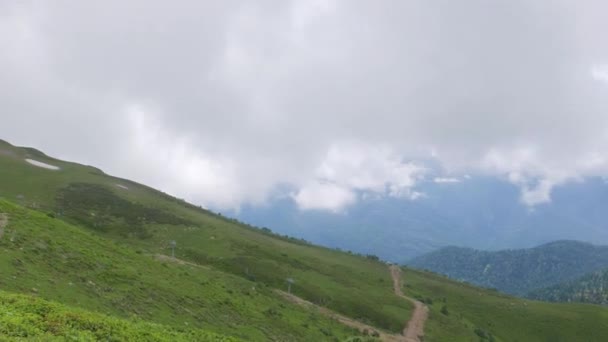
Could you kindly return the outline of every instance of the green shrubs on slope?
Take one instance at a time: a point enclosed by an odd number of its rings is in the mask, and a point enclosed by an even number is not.
[[[187,330],[183,329],[179,330],[166,326],[144,322],[139,320],[125,320],[72,308],[68,308],[62,305],[29,296],[9,294],[0,291],[0,340],[30,340],[47,341],[51,340],[90,341],[165,341],[169,342],[192,341],[235,342],[240,340],[235,338],[227,337],[197,329]]]
[[[136,316],[147,321],[179,328],[199,328],[225,335],[239,337],[249,341],[287,340],[292,341],[305,340],[309,337],[319,340],[340,340],[354,334],[352,330],[319,314],[286,302],[266,286],[209,268],[165,260],[156,260],[155,256],[120,245],[111,240],[38,212],[26,209],[0,199],[0,213],[6,213],[9,219],[0,239],[0,288],[13,292],[32,294],[71,306],[121,317]]]
[[[192,225],[193,222],[178,217],[169,212],[129,201],[118,196],[113,192],[101,185],[85,183],[73,183],[60,190],[56,198],[57,210],[61,215],[78,224],[97,230],[115,233],[125,236],[130,236],[147,239],[150,235],[146,228],[146,224],[152,223],[159,224],[182,225]]]
[[[85,226],[104,236],[149,253],[166,253],[169,241],[177,241],[177,257],[201,265],[207,265],[219,270],[236,275],[254,283],[281,289],[285,287],[285,279],[295,277],[297,282],[294,288],[298,296],[383,329],[395,332],[402,330],[403,318],[409,316],[410,304],[397,298],[391,293],[389,276],[385,264],[376,258],[351,255],[278,237],[265,232],[216,215],[207,215],[204,211],[188,208],[172,203],[176,207],[160,208],[125,199],[103,186],[84,183],[75,183],[59,190],[56,211],[62,213],[60,218]]]

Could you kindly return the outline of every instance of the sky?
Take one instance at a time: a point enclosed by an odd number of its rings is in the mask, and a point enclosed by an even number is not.
[[[278,189],[285,189],[302,210],[340,211],[361,199],[361,192],[418,200],[425,195],[417,187],[424,180],[447,184],[475,174],[496,175],[520,187],[522,204],[532,206],[550,202],[554,187],[594,176],[608,176],[608,26],[606,1],[526,0],[407,0],[350,0],[104,1],[0,1],[0,137],[16,145],[33,146],[53,156],[98,166],[108,173],[142,182],[207,207],[233,209],[245,204],[265,204]],[[431,165],[439,165],[440,175],[435,174]]]

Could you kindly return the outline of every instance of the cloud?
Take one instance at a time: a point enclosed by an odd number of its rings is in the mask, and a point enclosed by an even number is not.
[[[315,208],[320,209],[324,208],[334,211],[339,210],[355,201],[354,191],[365,192],[396,197],[408,198],[413,200],[419,198],[422,194],[413,189],[419,179],[423,177],[426,172],[425,168],[413,162],[407,162],[388,145],[380,144],[373,145],[351,142],[342,142],[331,145],[324,160],[315,172],[315,180],[311,183],[305,184],[293,198],[301,209]]]
[[[413,162],[407,162],[388,145],[371,145],[351,142],[347,143],[342,142],[331,145],[326,157],[316,172],[317,178],[338,183],[350,188],[364,191],[383,192],[396,196],[406,193],[415,185],[417,181],[425,172],[425,168]]]
[[[599,81],[608,82],[608,65],[594,65],[591,69],[591,75],[594,79]]]
[[[442,184],[443,183],[460,183],[461,181],[460,179],[451,177],[436,177],[432,180],[436,183]]]
[[[351,190],[332,183],[313,182],[305,185],[296,193],[292,195],[293,198],[301,209],[310,210],[310,209],[327,210],[335,212],[338,212],[347,206],[355,202],[356,198],[356,194]]]
[[[132,132],[128,145],[130,149],[124,152],[125,165],[137,163],[140,168],[148,170],[147,177],[155,177],[154,182],[163,190],[172,193],[189,195],[189,189],[194,188],[200,195],[189,200],[195,199],[203,204],[209,203],[228,208],[236,202],[245,199],[252,201],[254,198],[245,198],[243,193],[244,189],[237,183],[236,164],[228,158],[214,158],[199,153],[193,148],[189,137],[176,137],[166,134],[161,125],[154,116],[154,112],[140,106],[134,105],[125,109],[125,115],[129,118]],[[169,180],[164,177],[167,172],[177,177]]]
[[[294,198],[302,208],[325,207],[335,211],[357,200],[356,192],[370,192],[386,196],[419,197],[415,184],[425,175],[425,161],[432,160],[450,175],[486,173],[509,179],[522,189],[522,202],[532,206],[550,201],[552,188],[584,177],[608,175],[608,89],[605,84],[608,46],[602,35],[608,28],[602,14],[608,10],[605,2],[532,2],[519,0],[498,3],[479,1],[395,1],[381,2],[330,0],[257,1],[234,0],[218,2],[183,1],[178,4],[156,1],[105,1],[96,4],[70,1],[0,3],[0,120],[0,136],[17,144],[32,145],[57,156],[99,166],[111,173],[138,180],[210,207],[233,208],[245,202],[261,204],[278,185],[287,184],[296,189]]]

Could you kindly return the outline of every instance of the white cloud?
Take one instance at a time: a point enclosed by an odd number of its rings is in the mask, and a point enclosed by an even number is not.
[[[315,208],[320,209],[325,204],[326,209],[334,211],[352,203],[354,196],[335,196],[337,189],[345,190],[340,194],[351,193],[355,191],[370,192],[383,195],[408,198],[413,200],[421,197],[422,194],[413,190],[417,182],[426,172],[425,168],[413,162],[406,162],[386,144],[365,144],[353,142],[342,142],[331,145],[325,158],[315,173],[315,180],[303,186],[300,192],[307,195],[303,198],[294,195],[297,204],[303,209],[310,208],[310,202],[320,203]],[[326,200],[320,197],[326,196],[329,191],[319,191],[320,187],[324,188],[331,187],[333,196]]]
[[[315,182],[306,184],[296,193],[292,195],[293,198],[300,208],[306,210],[316,209],[319,210],[328,210],[334,212],[338,212],[348,205],[353,204],[356,200],[356,194],[351,190],[331,183]]]
[[[413,162],[405,162],[402,157],[387,144],[368,144],[353,142],[339,142],[331,145],[324,160],[316,173],[317,178],[339,183],[345,186],[359,190],[378,192],[388,191],[395,195],[414,186],[416,182],[425,172],[425,168]]]
[[[529,206],[537,206],[535,205],[546,203],[551,201],[550,195],[553,188],[556,184],[550,180],[546,179],[542,179],[536,185],[531,187],[526,184],[522,184],[522,193],[521,198],[522,202]]]
[[[608,65],[594,65],[591,70],[591,74],[594,79],[598,81],[608,82]]]
[[[460,179],[451,177],[437,177],[432,180],[436,183],[460,183],[461,181]]]
[[[241,191],[245,191],[238,182],[235,163],[228,158],[216,158],[206,157],[193,149],[188,137],[175,137],[167,134],[160,123],[155,120],[154,111],[139,105],[132,105],[127,108],[125,114],[129,119],[132,133],[129,150],[125,151],[124,158],[136,158],[129,161],[125,161],[125,165],[137,164],[141,168],[147,170],[147,174],[162,190],[175,194],[185,194],[188,200],[195,200],[204,206],[210,203],[217,206],[226,207],[233,206],[245,197]],[[164,174],[170,174],[174,176],[170,181],[165,179]],[[191,189],[197,189],[194,194]],[[250,202],[253,198],[247,198]]]
[[[529,145],[525,147],[513,147],[507,150],[491,149],[481,163],[480,169],[485,170],[493,174],[505,174],[510,182],[520,187],[521,191],[521,201],[528,206],[533,206],[551,201],[551,192],[555,187],[570,181],[577,181],[585,177],[600,175],[608,173],[608,161],[601,152],[592,151],[576,156],[570,156],[566,159],[552,158],[542,153],[540,149]]]

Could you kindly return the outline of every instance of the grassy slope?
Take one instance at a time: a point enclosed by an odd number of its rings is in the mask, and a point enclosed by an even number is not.
[[[137,250],[144,254],[170,253],[167,248],[169,240],[177,240],[177,257],[223,271],[214,274],[228,277],[225,273],[237,275],[226,280],[227,284],[242,282],[246,286],[285,288],[285,278],[292,277],[296,282],[293,289],[295,293],[311,301],[327,306],[348,316],[360,319],[387,330],[400,331],[404,320],[411,313],[411,304],[392,296],[390,277],[383,263],[318,247],[304,245],[235,223],[203,210],[190,206],[150,188],[128,181],[108,176],[93,168],[60,161],[47,157],[39,152],[0,143],[0,195],[27,206],[34,207],[45,212],[61,212],[57,206],[59,194],[71,184],[80,183],[101,185],[120,198],[148,207],[171,213],[183,220],[187,220],[190,224],[159,224],[151,221],[141,224],[149,234],[143,239],[113,232],[103,232],[91,227],[99,238],[109,238],[126,252]],[[87,308],[97,304],[91,302],[89,292],[80,295],[78,291],[70,291],[63,295],[56,293],[49,297],[67,302],[76,298]],[[23,161],[27,157],[61,167],[61,171],[53,171],[31,166]],[[136,286],[145,289],[161,277],[151,274],[147,282]],[[75,217],[57,216],[72,222],[89,221],[87,217]],[[155,262],[132,268],[138,271],[150,269]],[[301,319],[289,326],[290,330],[297,324],[305,326],[310,324]],[[164,323],[173,315],[161,316],[154,318]],[[36,284],[29,284],[19,287],[20,291],[26,291]],[[272,326],[281,324],[265,317],[267,323]],[[144,298],[129,300],[133,305],[141,303]],[[103,276],[93,273],[85,282]],[[96,213],[94,209],[88,216],[102,217],[102,213]],[[228,317],[224,323],[232,325],[234,320]],[[117,183],[127,186],[129,190],[118,188]],[[124,284],[125,292],[134,285]],[[166,292],[170,293],[171,284],[167,284]],[[197,287],[191,287],[188,291],[197,292]],[[137,311],[129,306],[123,310]],[[253,302],[251,307],[259,307],[258,303]],[[32,283],[41,277],[32,277]],[[291,315],[284,315],[285,320],[290,319]],[[74,210],[79,216],[83,211]],[[172,300],[164,300],[169,306]],[[141,275],[134,274],[136,280]]]
[[[197,327],[250,340],[287,339],[301,339],[306,336],[315,336],[321,339],[331,335],[339,339],[352,335],[352,331],[334,322],[290,304],[275,295],[271,289],[229,274],[195,266],[159,262],[152,257],[122,246],[112,241],[38,212],[19,207],[0,199],[0,212],[8,214],[9,222],[0,241],[0,287],[6,290],[30,294],[99,312],[126,317],[136,316],[147,320],[179,327]]]
[[[0,291],[0,338],[4,341],[8,340],[49,341],[97,341],[101,340],[110,341],[165,341],[169,342],[178,341],[210,341],[223,342],[238,341],[237,339],[223,336],[195,329],[177,329],[166,326],[144,322],[136,319],[125,320],[69,307],[30,296],[11,294]]]
[[[454,281],[431,273],[405,268],[403,274],[405,293],[414,297],[432,300],[430,315],[426,328],[426,341],[479,341],[480,337],[475,332],[475,328],[481,334],[489,337],[484,340],[489,341],[490,333],[496,341],[605,341],[608,335],[608,310],[603,307],[580,304],[559,304],[540,302],[511,297],[492,290],[483,289]],[[447,308],[448,315],[440,313],[443,306]]]

